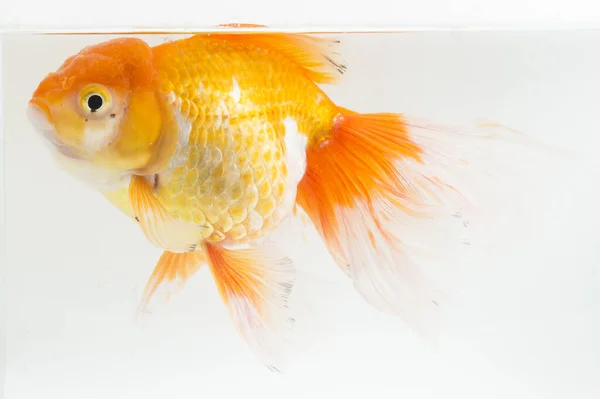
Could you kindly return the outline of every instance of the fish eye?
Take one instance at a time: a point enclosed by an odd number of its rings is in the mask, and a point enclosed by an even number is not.
[[[99,94],[94,93],[90,95],[89,95],[87,99],[87,105],[91,112],[96,112],[100,109],[101,109],[104,103],[104,101],[103,97]]]
[[[109,92],[105,88],[98,86],[92,86],[83,90],[81,94],[80,104],[82,109],[87,113],[97,113],[103,111],[109,107],[110,101],[110,96]]]

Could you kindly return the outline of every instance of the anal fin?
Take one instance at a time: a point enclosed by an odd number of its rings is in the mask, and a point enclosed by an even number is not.
[[[273,246],[267,244],[251,248],[235,250],[214,245],[206,244],[205,249],[209,264],[219,292],[239,332],[253,351],[272,371],[281,371],[287,346],[287,333],[291,332],[294,320],[289,314],[287,302],[295,280],[296,272],[292,261]]]

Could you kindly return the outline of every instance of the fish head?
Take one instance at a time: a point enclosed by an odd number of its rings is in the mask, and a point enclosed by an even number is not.
[[[146,168],[156,157],[163,130],[163,110],[157,88],[157,74],[152,62],[152,49],[142,40],[130,38],[112,40],[87,47],[67,59],[56,71],[49,74],[39,83],[28,104],[28,118],[34,127],[55,150],[67,157],[90,163],[99,168],[123,171],[133,171]]]

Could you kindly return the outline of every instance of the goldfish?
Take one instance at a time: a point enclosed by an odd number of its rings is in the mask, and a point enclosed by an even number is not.
[[[153,46],[138,38],[118,38],[87,46],[41,80],[27,105],[28,118],[49,147],[59,167],[98,191],[139,227],[150,244],[164,250],[148,281],[142,302],[147,303],[158,288],[176,280],[186,281],[203,266],[208,267],[236,329],[266,365],[277,371],[285,333],[294,323],[288,304],[296,279],[298,267],[279,241],[279,232],[300,208],[306,214],[334,260],[366,302],[379,309],[398,316],[417,329],[424,315],[439,307],[438,291],[411,256],[411,246],[397,232],[400,228],[409,237],[415,221],[434,219],[443,211],[460,207],[461,193],[450,181],[471,165],[464,159],[471,154],[480,155],[477,145],[464,147],[466,134],[448,129],[425,126],[400,113],[362,113],[339,106],[327,95],[323,86],[338,83],[347,68],[338,50],[339,41],[306,34],[222,30],[191,36]],[[474,140],[488,141],[490,137],[484,135]]]

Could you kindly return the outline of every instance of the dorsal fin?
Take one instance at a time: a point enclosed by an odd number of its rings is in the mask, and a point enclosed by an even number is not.
[[[216,33],[210,35],[217,35],[228,40],[250,43],[264,47],[271,48],[284,54],[304,69],[310,79],[319,84],[330,84],[336,82],[347,69],[338,51],[340,41],[331,39],[292,33],[271,33],[267,32],[255,33],[240,32]],[[234,23],[218,25],[224,28],[267,28],[264,25]]]
[[[221,24],[217,25],[218,27],[229,28],[268,28],[268,26],[259,24],[239,23],[229,23],[227,24]]]

